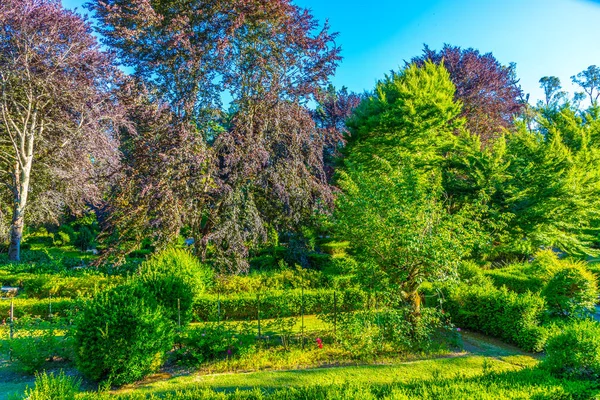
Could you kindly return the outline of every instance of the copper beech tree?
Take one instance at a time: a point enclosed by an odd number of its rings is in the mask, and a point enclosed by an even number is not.
[[[515,74],[515,65],[504,66],[498,62],[492,53],[481,54],[477,49],[463,49],[445,44],[441,51],[434,51],[426,45],[421,56],[413,58],[410,62],[422,66],[428,59],[437,64],[443,63],[450,74],[452,82],[456,87],[455,99],[461,101],[463,105],[462,117],[466,117],[468,130],[479,136],[483,145],[487,145],[501,135],[502,129],[512,126],[513,119],[523,111],[526,103],[523,99],[523,95]]]
[[[116,145],[110,134],[107,110],[113,107],[110,82],[116,75],[109,56],[102,52],[92,34],[90,25],[77,14],[63,9],[59,0],[1,0],[0,6],[0,181],[4,189],[1,200],[8,202],[12,211],[9,254],[10,260],[19,260],[21,239],[28,209],[36,212],[36,222],[44,222],[38,218],[53,218],[66,207],[76,207],[98,198],[100,194],[97,177],[101,170],[115,162]],[[116,115],[113,109],[109,115]]]
[[[114,188],[111,200],[112,216],[106,233],[116,238],[113,248],[117,253],[125,252],[142,237],[152,237],[157,245],[166,245],[184,226],[191,229],[198,253],[205,255],[208,248],[223,269],[238,270],[246,267],[245,258],[250,247],[265,240],[268,230],[293,231],[316,210],[332,204],[332,193],[324,170],[323,151],[329,132],[316,127],[308,105],[328,82],[340,58],[334,34],[329,33],[327,25],[321,26],[308,11],[296,6],[290,0],[219,0],[207,2],[196,0],[93,0],[87,5],[95,14],[106,45],[113,49],[122,65],[131,68],[143,94],[139,99],[140,107],[151,107],[152,111],[137,110],[132,117],[133,131],[125,133],[128,156],[123,159],[127,173]],[[141,115],[150,112],[159,129],[150,128]],[[142,159],[147,155],[152,158],[152,165]]]

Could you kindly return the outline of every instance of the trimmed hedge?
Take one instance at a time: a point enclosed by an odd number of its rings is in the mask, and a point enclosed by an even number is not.
[[[544,285],[544,282],[541,278],[533,276],[528,276],[518,271],[507,269],[498,269],[496,270],[490,270],[484,271],[485,275],[492,279],[494,286],[499,287],[506,286],[508,289],[517,293],[526,293],[527,291],[535,293],[541,291]]]
[[[220,314],[221,320],[253,320],[257,318],[260,304],[260,318],[267,318],[288,317],[301,315],[302,309],[302,292],[298,289],[285,291],[272,291],[259,294],[251,294],[245,293],[226,296],[220,296]],[[316,314],[334,311],[334,290],[304,290],[304,314]],[[196,298],[193,308],[193,318],[197,321],[216,321],[219,317],[219,297],[215,295],[201,295]],[[358,310],[367,303],[368,296],[365,292],[355,289],[337,290],[336,308],[341,312]]]
[[[14,318],[20,318],[27,315],[38,316],[43,319],[48,319],[50,312],[50,303],[51,307],[52,315],[56,317],[65,317],[69,315],[80,302],[74,299],[66,298],[38,299],[32,299],[14,298]],[[5,319],[8,320],[10,313],[10,300],[2,300],[0,303],[0,322]]]
[[[450,291],[445,306],[452,317],[452,321],[458,326],[481,332],[488,335],[493,336],[514,344],[527,351],[541,352],[548,337],[547,330],[539,325],[545,308],[544,300],[538,295],[530,293],[520,294],[510,291],[505,287],[499,289],[489,286],[473,286],[461,285]]]
[[[232,295],[222,296],[203,294],[196,297],[192,309],[192,321],[196,322],[217,321],[219,317],[219,298],[220,302],[221,320],[253,320],[257,318],[258,312],[257,293],[242,293]],[[334,306],[334,292],[337,293],[336,306],[339,312],[353,311],[363,308],[367,303],[369,298],[368,294],[358,289],[334,290],[304,290],[304,311],[305,315],[333,312]],[[300,289],[293,290],[264,292],[258,295],[260,300],[260,318],[267,318],[288,317],[301,315],[302,309],[302,293]],[[65,298],[39,299],[32,299],[14,298],[14,314],[17,319],[25,315],[34,315],[44,319],[48,318],[50,302],[52,305],[52,312],[53,316],[67,317],[80,304],[80,300]],[[9,316],[10,300],[0,301],[0,321]]]

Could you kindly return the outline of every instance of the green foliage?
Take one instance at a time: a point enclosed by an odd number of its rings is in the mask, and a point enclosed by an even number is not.
[[[463,130],[465,120],[458,118],[462,106],[454,101],[455,89],[445,68],[426,61],[422,67],[411,65],[379,82],[374,95],[366,99],[356,110],[348,125],[352,133],[345,151],[344,170],[339,173],[338,183],[342,191],[336,202],[335,219],[335,230],[338,237],[352,243],[352,251],[369,271],[366,275],[369,281],[362,284],[374,290],[395,289],[418,310],[419,304],[417,292],[421,282],[432,279],[443,279],[455,275],[456,265],[482,235],[475,235],[477,207],[465,207],[458,212],[453,212],[444,200],[441,172],[438,167],[444,162],[446,153],[458,142],[455,133]]]
[[[217,321],[219,314],[218,306],[220,302],[220,312],[221,320],[237,320],[256,319],[260,308],[261,318],[271,318],[297,316],[301,315],[302,306],[306,314],[330,313],[334,308],[334,299],[338,311],[353,311],[365,306],[368,297],[365,292],[350,288],[343,290],[305,290],[302,298],[302,291],[298,289],[282,291],[268,291],[257,293],[243,293],[225,296],[209,295],[202,295],[196,298],[193,311],[195,321]]]
[[[373,172],[357,171],[341,174],[340,185],[344,193],[339,196],[336,207],[336,230],[339,236],[349,239],[357,256],[367,268],[375,266],[380,269],[379,277],[363,284],[375,284],[380,291],[390,287],[400,289],[407,301],[414,301],[416,292],[422,282],[432,279],[443,279],[454,274],[457,263],[466,254],[470,241],[469,220],[465,214],[450,214],[445,208],[433,174],[418,174],[412,166],[407,165],[400,169],[383,164],[381,169]]]
[[[84,251],[89,249],[93,247],[95,243],[95,237],[91,229],[86,226],[80,228],[76,238],[73,244],[78,247],[80,250]]]
[[[17,318],[21,318],[25,316],[32,316],[44,319],[51,319],[50,313],[51,315],[57,317],[65,317],[70,315],[78,303],[77,300],[66,298],[27,299],[21,298],[17,298],[13,300],[14,304],[14,316]],[[8,301],[0,301],[0,315],[9,316],[10,302]]]
[[[483,271],[481,267],[474,262],[469,260],[465,260],[458,264],[457,273],[460,281],[470,285],[488,285],[490,282],[489,278],[487,278]]]
[[[14,338],[3,343],[9,353],[17,368],[23,372],[28,374],[32,374],[38,371],[45,365],[47,361],[55,358],[68,359],[72,359],[72,344],[71,337],[64,335],[59,335],[59,329],[62,328],[57,321],[50,322],[39,319],[33,319],[29,317],[24,317],[16,321],[14,328]]]
[[[71,240],[71,238],[68,233],[61,231],[60,231],[55,234],[54,235],[53,245],[56,246],[65,246],[69,244]]]
[[[549,339],[546,348],[546,357],[542,365],[555,375],[596,380],[600,379],[600,325],[596,322],[589,320],[584,320],[570,323],[563,327],[559,333]]]
[[[144,288],[163,308],[167,317],[177,323],[180,317],[183,324],[189,322],[192,316],[191,312],[195,297],[201,294],[212,281],[212,270],[198,261],[198,259],[185,250],[179,249],[169,249],[155,255],[141,264],[136,282]]]
[[[373,156],[377,155],[395,166],[409,154],[421,162],[430,164],[442,160],[440,150],[455,142],[454,132],[463,128],[464,120],[458,117],[461,111],[461,104],[454,102],[455,89],[445,68],[431,63],[427,62],[420,68],[412,64],[399,73],[393,73],[377,84],[374,95],[364,100],[347,123],[352,134],[344,151],[347,156],[348,164],[354,164],[379,170],[379,164]]]
[[[208,323],[200,327],[187,329],[181,338],[182,349],[178,350],[178,358],[183,362],[187,364],[196,365],[222,357],[229,357],[248,346],[256,340],[254,334],[250,335],[245,335],[233,330],[227,325],[223,323]]]
[[[158,369],[162,364],[166,351],[171,349],[173,342],[173,333],[172,324],[163,314],[161,310],[147,292],[140,290],[139,285],[128,284],[119,286],[97,294],[91,301],[87,302],[77,317],[76,327],[74,336],[77,366],[79,370],[92,380],[108,380],[114,384],[119,385],[137,380]]]
[[[494,285],[499,288],[503,286],[514,292],[519,293],[533,292],[536,293],[540,292],[544,286],[545,281],[537,276],[528,275],[529,270],[530,269],[521,264],[514,264],[505,268],[489,270],[485,271],[485,275],[491,279]]]
[[[531,262],[527,271],[528,274],[535,276],[547,281],[553,276],[555,272],[561,268],[561,263],[556,253],[551,249],[545,249],[543,250],[539,250],[535,253],[533,261]]]
[[[542,350],[547,338],[547,332],[540,324],[544,309],[544,300],[537,295],[531,293],[519,294],[512,292],[505,288],[497,289],[492,286],[476,286],[460,285],[450,290],[446,299],[445,307],[452,317],[452,322],[458,326],[470,329],[505,340],[510,343],[514,343],[525,350],[538,352]]]
[[[442,333],[446,335],[445,339],[452,338],[454,342],[456,332],[447,317],[436,308],[422,308],[419,318],[415,318],[411,307],[403,307],[399,308],[388,308],[377,310],[360,310],[356,312],[335,314],[337,327],[336,340],[356,358],[367,358],[372,357],[389,349],[399,352],[420,351],[428,351],[441,346]],[[321,317],[332,324],[334,314],[326,314]]]
[[[544,288],[542,294],[545,298],[548,309],[552,315],[562,317],[584,317],[589,312],[593,310],[598,299],[598,290],[596,278],[591,272],[586,269],[585,264],[578,262],[572,262],[557,271],[552,277]]]
[[[285,268],[265,273],[253,273],[246,275],[225,275],[218,278],[215,284],[210,290],[214,293],[225,293],[229,294],[245,292],[255,292],[263,290],[277,290],[306,288],[315,289],[328,286],[329,278],[323,272],[315,270],[302,268],[297,265],[293,268]]]
[[[24,394],[24,398],[30,400],[71,400],[75,399],[81,384],[81,380],[67,375],[61,370],[59,374],[49,373],[44,372],[36,375],[35,385],[34,388],[27,388]]]

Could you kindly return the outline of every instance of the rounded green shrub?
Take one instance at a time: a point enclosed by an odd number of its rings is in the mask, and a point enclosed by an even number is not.
[[[474,262],[469,260],[465,260],[458,264],[457,271],[458,276],[461,282],[469,284],[480,285],[484,286],[492,283],[491,282],[490,279],[484,275],[482,268]]]
[[[566,325],[561,332],[549,339],[546,346],[546,357],[543,363],[544,367],[554,374],[560,376],[596,379],[600,379],[600,324],[590,320],[582,320]]]
[[[192,316],[192,308],[195,297],[203,293],[205,288],[212,282],[212,271],[209,267],[204,265],[195,257],[187,251],[182,249],[168,249],[150,258],[140,265],[136,282],[149,292],[163,308],[168,318],[175,322],[180,321],[184,324],[190,321]]]
[[[143,292],[138,285],[126,284],[103,291],[90,301],[85,304],[77,319],[74,337],[76,362],[80,371],[89,378],[97,381],[108,380],[113,384],[120,385],[138,380],[155,371],[161,366],[166,352],[172,348],[173,340],[173,324],[167,319],[148,293]]]
[[[598,296],[598,290],[595,276],[580,263],[573,262],[566,265],[555,273],[543,289],[542,294],[546,301],[548,311],[554,316],[565,317],[581,317],[586,315],[589,310],[593,310]]]
[[[552,249],[542,249],[535,252],[533,261],[529,264],[527,273],[545,280],[549,280],[561,267],[561,262],[557,254]]]

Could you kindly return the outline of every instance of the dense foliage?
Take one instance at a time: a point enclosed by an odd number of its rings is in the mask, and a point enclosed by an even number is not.
[[[112,96],[118,75],[109,55],[101,50],[90,25],[77,14],[62,8],[59,0],[7,0],[0,3],[0,170],[3,190],[0,194],[2,203],[1,224],[5,223],[4,213],[11,215],[11,223],[9,255],[12,260],[20,260],[20,247],[27,209],[31,209],[28,221],[39,223],[46,221],[56,222],[66,206],[80,212],[87,202],[94,202],[101,198],[105,175],[117,166],[116,144],[111,131],[120,114]]]
[[[595,276],[584,267],[586,266],[579,263],[573,263],[563,267],[555,273],[544,288],[542,292],[549,310],[553,314],[562,317],[584,317],[589,313],[593,311],[598,300],[598,288]]]
[[[546,347],[547,356],[544,362],[544,366],[554,374],[561,376],[580,377],[593,380],[599,379],[600,375],[600,328],[596,322],[588,320],[579,321],[562,328],[560,333],[550,339]]]
[[[85,376],[96,381],[107,380],[116,385],[120,385],[138,380],[162,366],[166,351],[171,349],[173,341],[173,326],[150,296],[135,285],[121,285],[98,294],[90,301],[86,303],[77,318],[74,337],[77,367]]]
[[[136,284],[162,307],[166,316],[179,325],[189,323],[192,316],[192,308],[195,298],[200,295],[211,282],[212,278],[212,270],[200,263],[195,257],[185,250],[170,249],[155,255],[141,264],[136,280]]]
[[[111,202],[113,216],[108,230],[122,247],[128,239],[136,243],[147,235],[162,247],[174,238],[185,225],[196,240],[194,245],[204,258],[209,250],[220,267],[234,271],[247,268],[248,248],[266,241],[268,228],[274,227],[280,231],[298,231],[298,225],[310,219],[313,211],[331,204],[332,196],[323,164],[324,145],[335,142],[329,129],[318,129],[306,104],[320,92],[339,61],[339,50],[326,26],[320,27],[310,13],[286,0],[269,1],[195,2],[193,8],[186,2],[163,0],[155,2],[113,0],[91,2],[90,7],[97,17],[104,42],[116,52],[121,63],[134,69],[134,76],[149,92],[136,101],[131,118],[133,131],[121,139],[130,156],[123,160],[128,167],[115,187]],[[221,103],[223,94],[230,99],[227,111]],[[148,158],[148,145],[156,151],[153,159]]]

